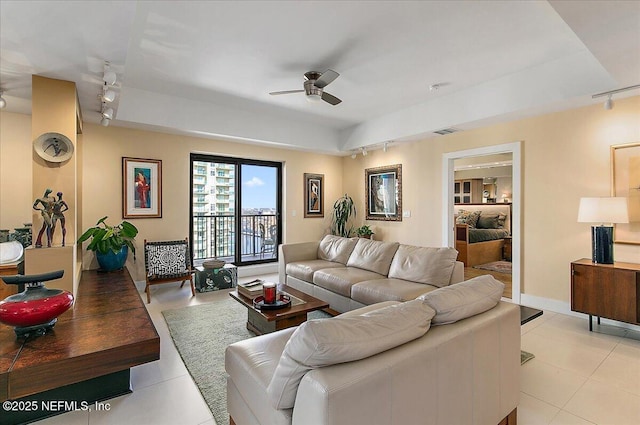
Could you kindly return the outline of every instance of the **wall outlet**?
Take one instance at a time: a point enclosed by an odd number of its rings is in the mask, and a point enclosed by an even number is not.
[[[411,216],[411,211],[409,210],[404,210],[402,215],[404,219],[405,218],[410,218]]]

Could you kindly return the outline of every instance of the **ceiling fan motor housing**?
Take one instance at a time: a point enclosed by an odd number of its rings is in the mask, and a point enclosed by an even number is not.
[[[304,82],[304,86],[305,92],[307,96],[316,96],[321,97],[323,92],[323,89],[315,86],[315,79],[311,80],[308,80]]]

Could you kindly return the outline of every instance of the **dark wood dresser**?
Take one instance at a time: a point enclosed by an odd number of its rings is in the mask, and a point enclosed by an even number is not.
[[[640,264],[619,262],[612,264],[600,264],[594,263],[589,259],[581,259],[571,263],[571,310],[589,314],[590,330],[592,330],[592,316],[602,317],[618,321],[640,325]]]
[[[54,328],[45,335],[22,342],[17,340],[12,327],[0,324],[0,401],[7,400],[29,402],[29,409],[13,409],[1,411],[2,423],[17,424],[60,413],[65,411],[52,411],[45,402],[51,400],[70,400],[66,407],[81,408],[81,402],[92,403],[131,392],[130,385],[130,367],[160,359],[160,338],[134,284],[129,272],[125,270],[107,273],[92,271],[83,272],[79,285],[74,307],[60,316]],[[45,405],[44,409],[35,412],[33,407]]]

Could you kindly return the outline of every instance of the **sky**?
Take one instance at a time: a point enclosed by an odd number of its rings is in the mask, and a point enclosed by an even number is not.
[[[242,165],[242,208],[276,208],[276,169],[272,167],[249,165]]]

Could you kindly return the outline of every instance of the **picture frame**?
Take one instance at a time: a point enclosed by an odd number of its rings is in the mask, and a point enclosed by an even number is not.
[[[304,218],[324,218],[324,175],[320,174],[304,173]]]
[[[122,178],[123,218],[133,219],[134,218],[162,218],[162,160],[122,157]]]
[[[396,164],[387,166],[365,169],[366,201],[366,220],[372,220],[395,221],[402,221],[402,164]]]
[[[614,224],[614,243],[636,245],[640,245],[640,142],[618,145],[611,146],[611,196],[627,197],[628,201],[629,223],[622,223]]]

